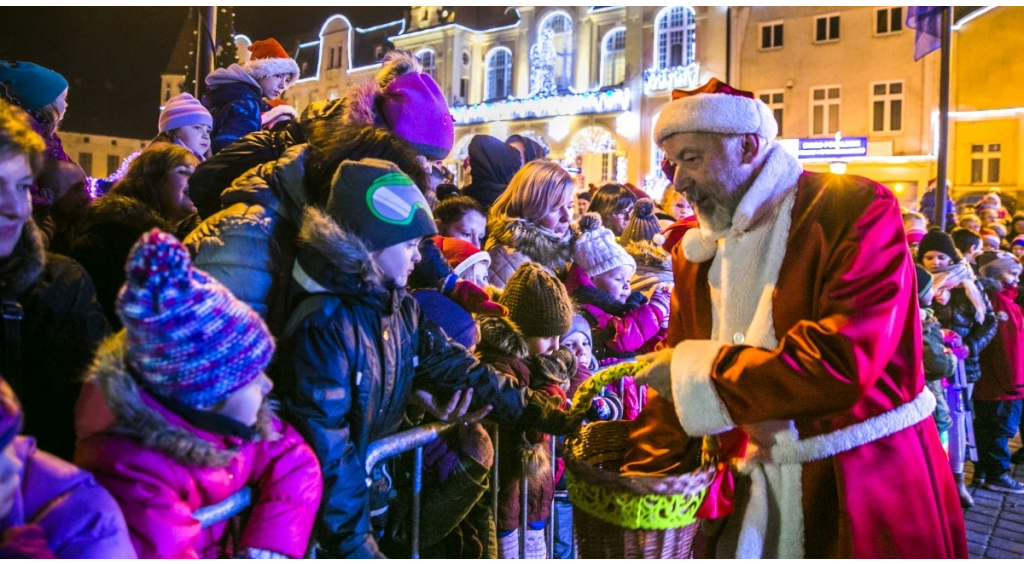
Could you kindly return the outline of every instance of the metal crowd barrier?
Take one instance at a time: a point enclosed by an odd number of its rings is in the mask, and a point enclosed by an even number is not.
[[[419,531],[422,513],[421,504],[423,461],[423,448],[442,434],[458,425],[459,421],[430,423],[388,436],[371,443],[367,450],[365,465],[368,486],[373,468],[380,462],[414,450],[412,506],[411,558],[419,559]],[[199,509],[192,514],[204,529],[238,515],[251,505],[254,491],[250,486],[246,486],[219,503]],[[526,556],[526,533],[528,526],[528,480],[525,475],[520,482],[520,504],[519,555],[523,560]],[[498,485],[499,439],[497,426],[491,426],[491,437],[495,453],[492,468],[492,510],[496,524],[498,517]],[[553,558],[557,517],[554,495],[550,504],[550,515],[546,525],[548,558]],[[556,438],[552,437],[551,451],[552,481],[556,475]]]

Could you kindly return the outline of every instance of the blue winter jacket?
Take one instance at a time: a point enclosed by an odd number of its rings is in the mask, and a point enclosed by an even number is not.
[[[261,130],[262,124],[261,118],[262,112],[270,110],[270,106],[263,98],[262,88],[238,63],[231,66],[214,70],[205,80],[209,90],[202,95],[201,102],[211,113],[213,121],[211,136],[211,150],[215,154],[236,140],[252,132]]]

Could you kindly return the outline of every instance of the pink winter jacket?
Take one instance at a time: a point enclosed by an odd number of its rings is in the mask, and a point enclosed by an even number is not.
[[[633,308],[619,316],[607,311],[613,308],[629,309],[627,305],[614,303],[607,293],[597,288],[583,270],[574,264],[569,270],[565,283],[566,290],[579,308],[585,311],[589,320],[597,320],[590,325],[596,342],[599,334],[610,334],[602,343],[593,342],[595,356],[601,361],[608,357],[623,358],[654,351],[655,346],[666,336],[666,330],[661,328],[662,314],[658,309],[648,303]],[[600,351],[606,347],[608,351]]]
[[[133,543],[140,558],[207,558],[230,557],[246,549],[258,549],[296,558],[304,557],[321,496],[322,484],[321,471],[315,454],[294,429],[277,419],[265,404],[255,426],[260,437],[251,442],[198,428],[157,401],[137,385],[125,368],[124,332],[107,339],[101,346],[76,406],[76,463],[89,471],[113,494],[124,512]],[[240,528],[235,519],[203,529],[192,516],[197,509],[221,502],[247,484],[254,487],[253,504],[248,520]]]

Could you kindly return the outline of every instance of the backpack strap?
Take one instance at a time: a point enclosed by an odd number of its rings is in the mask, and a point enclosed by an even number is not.
[[[286,325],[283,334],[284,338],[291,338],[303,320],[314,312],[323,310],[328,317],[340,305],[341,301],[340,297],[330,294],[314,294],[304,299],[293,312]]]

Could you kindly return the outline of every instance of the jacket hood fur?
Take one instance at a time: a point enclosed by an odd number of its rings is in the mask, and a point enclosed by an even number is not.
[[[504,357],[523,359],[529,356],[528,348],[525,339],[516,325],[506,317],[483,316],[477,319],[481,337],[477,347],[477,351]]]
[[[85,381],[96,385],[101,391],[107,406],[115,417],[115,424],[105,431],[137,440],[143,447],[164,453],[183,465],[209,467],[225,467],[237,453],[237,449],[225,448],[199,437],[189,428],[171,424],[157,409],[146,404],[140,392],[140,388],[129,372],[127,366],[127,345],[126,334],[124,330],[105,339],[101,344]],[[269,401],[265,400],[259,411],[255,426],[260,440],[275,440],[280,436],[274,429],[274,416]]]
[[[422,66],[417,58],[411,52],[404,50],[396,50],[388,53],[382,62],[382,67],[376,74],[373,79],[367,79],[351,86],[345,96],[346,104],[344,111],[344,122],[350,124],[379,125],[385,125],[382,117],[377,110],[377,101],[383,96],[384,90],[394,79],[409,72],[422,72]]]
[[[506,216],[491,216],[487,222],[488,239],[484,250],[501,245],[519,252],[553,272],[563,272],[572,257],[572,247],[571,240],[559,241],[541,232],[535,225],[523,218],[513,218]]]
[[[0,297],[12,299],[16,299],[34,284],[44,269],[46,261],[46,255],[40,231],[30,217],[24,224],[19,242],[22,250],[18,253],[17,246],[14,253],[0,261]]]
[[[369,251],[358,237],[340,227],[328,213],[311,206],[304,209],[302,225],[298,234],[299,250],[298,258],[302,268],[315,282],[332,291],[343,294],[360,294],[370,290],[383,288],[383,276],[372,260]]]
[[[107,194],[91,202],[87,210],[83,223],[83,232],[93,225],[100,223],[119,223],[138,230],[147,231],[153,227],[157,227],[162,230],[172,234],[176,232],[175,226],[166,220],[154,209],[145,203],[134,198],[116,194]]]
[[[661,270],[669,272],[672,270],[671,257],[662,247],[651,242],[643,241],[637,241],[627,244],[624,248],[629,255],[634,259],[638,268],[647,266],[647,270]]]

